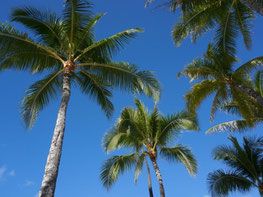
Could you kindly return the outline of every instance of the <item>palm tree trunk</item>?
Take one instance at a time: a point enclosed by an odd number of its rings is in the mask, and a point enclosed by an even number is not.
[[[146,156],[145,158],[145,162],[147,170],[148,184],[149,196],[152,197],[153,197],[152,183],[151,178],[149,165],[148,164]]]
[[[71,90],[71,73],[69,70],[65,70],[63,76],[63,92],[56,123],[52,140],[45,168],[45,171],[40,190],[39,195],[39,197],[54,197],[54,195],[56,184],[58,173],[60,160],[62,152],[62,147],[65,128],[65,124],[66,114],[68,103],[70,98]]]
[[[251,88],[247,87],[243,85],[234,83],[235,84],[232,84],[234,88],[235,88],[247,94],[256,100],[260,106],[261,105],[263,108],[263,98],[260,94],[260,93],[257,92]]]
[[[157,180],[158,178],[160,193],[160,197],[165,197],[165,193],[163,184],[163,180],[158,166],[156,160],[156,158],[151,158],[152,163],[156,174]]]
[[[252,10],[263,16],[263,5],[255,0],[241,0],[242,3],[247,6]]]

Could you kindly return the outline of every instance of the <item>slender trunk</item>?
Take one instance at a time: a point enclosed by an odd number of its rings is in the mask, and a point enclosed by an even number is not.
[[[160,197],[165,197],[165,193],[163,184],[163,180],[158,166],[156,160],[156,158],[151,158],[152,163],[156,174],[157,180],[158,178],[160,193]]]
[[[68,103],[70,98],[71,90],[71,82],[70,84],[71,77],[71,73],[69,70],[65,70],[64,74],[63,75],[63,92],[56,123],[52,140],[45,168],[45,171],[41,187],[39,193],[39,197],[54,197],[54,195],[58,173],[60,160],[61,157],[63,140],[65,128],[65,124],[66,114]]]
[[[258,3],[257,0],[240,0],[241,2],[252,10],[263,16],[263,3],[262,5],[259,1]]]
[[[151,178],[150,170],[147,160],[146,156],[145,158],[145,162],[147,170],[148,184],[149,196],[152,197],[153,197],[152,183]]]
[[[244,86],[243,85],[234,83],[235,84],[232,84],[233,87],[247,94],[256,100],[260,106],[261,105],[263,108],[263,97],[260,95],[261,94],[251,88]]]

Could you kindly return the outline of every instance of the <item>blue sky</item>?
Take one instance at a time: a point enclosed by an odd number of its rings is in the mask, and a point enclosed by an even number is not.
[[[97,0],[94,4],[94,13],[107,13],[96,27],[97,40],[124,30],[136,27],[140,27],[145,30],[123,50],[116,56],[114,60],[122,60],[137,64],[143,69],[152,70],[156,74],[162,85],[163,90],[159,108],[163,113],[173,113],[183,109],[185,104],[183,96],[191,85],[187,79],[183,78],[177,79],[177,73],[187,64],[204,52],[211,37],[210,33],[203,37],[195,45],[188,39],[184,41],[181,47],[177,48],[173,43],[171,36],[171,29],[177,17],[163,9],[152,10],[144,8],[144,0]],[[80,94],[78,90],[74,89],[70,100],[66,126],[65,138],[56,192],[56,197],[85,197],[89,196],[96,197],[143,197],[148,196],[145,169],[141,175],[137,184],[133,184],[133,171],[122,176],[109,192],[103,188],[99,178],[101,163],[110,156],[103,152],[101,145],[101,140],[105,132],[109,130],[116,120],[120,111],[124,106],[133,105],[133,96],[115,90],[113,102],[115,106],[115,114],[108,121],[97,105],[86,97]],[[32,130],[26,130],[20,117],[19,108],[20,101],[27,87],[41,76],[32,76],[26,73],[11,71],[6,71],[0,74],[0,197],[35,197],[40,186],[59,105],[59,99],[51,103],[40,115]],[[167,196],[196,197],[209,197],[206,182],[206,177],[209,172],[224,166],[219,162],[213,160],[211,151],[216,145],[228,143],[227,137],[228,133],[205,135],[205,130],[218,123],[236,118],[219,113],[213,123],[208,122],[211,104],[209,99],[200,106],[199,115],[201,131],[184,133],[175,143],[184,143],[191,147],[199,163],[199,169],[196,178],[190,177],[182,165],[159,160],[160,169],[162,173]],[[47,8],[56,12],[61,13],[63,0],[13,0],[1,2],[0,13],[0,21],[7,21],[11,8],[27,5],[31,5],[42,8]],[[263,19],[258,17],[255,22],[253,38],[253,48],[249,51],[245,50],[240,39],[238,53],[241,63],[258,56],[262,55],[263,30],[262,25]],[[159,196],[158,186],[153,170],[152,175],[155,196]],[[261,135],[260,126],[258,128],[247,132],[246,135]],[[140,97],[145,104],[152,108],[154,102],[145,97]],[[254,191],[242,197],[255,197],[260,196]],[[231,197],[241,197],[241,194],[236,193]],[[239,138],[243,135],[235,135]]]

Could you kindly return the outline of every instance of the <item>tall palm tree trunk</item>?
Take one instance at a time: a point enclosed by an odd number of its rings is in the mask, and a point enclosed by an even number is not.
[[[241,0],[242,3],[247,6],[252,10],[263,16],[263,5],[259,2],[258,2],[255,0]]]
[[[260,94],[260,93],[257,92],[251,88],[247,87],[243,85],[234,83],[235,84],[232,84],[234,88],[235,88],[247,94],[256,100],[260,106],[261,105],[263,108],[263,98]]]
[[[148,185],[149,195],[151,197],[153,197],[152,183],[151,178],[150,170],[147,160],[146,156],[145,158],[145,162],[147,170]]]
[[[54,195],[58,173],[60,160],[62,152],[63,138],[64,137],[65,125],[66,114],[68,103],[70,98],[71,90],[71,71],[69,70],[65,70],[63,76],[63,92],[56,123],[52,140],[45,168],[45,171],[40,190],[39,195],[39,197],[54,197]]]
[[[165,193],[164,189],[162,176],[160,172],[159,168],[156,161],[156,158],[151,158],[152,163],[156,174],[157,180],[158,178],[160,193],[160,197],[165,197]]]

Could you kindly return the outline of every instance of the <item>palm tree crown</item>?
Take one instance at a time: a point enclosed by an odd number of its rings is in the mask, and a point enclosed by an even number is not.
[[[138,28],[127,30],[101,40],[95,42],[94,27],[104,14],[97,15],[93,15],[90,9],[92,5],[88,2],[83,0],[67,0],[61,18],[54,13],[37,9],[32,7],[28,7],[13,10],[11,15],[12,21],[18,22],[25,26],[34,34],[36,39],[30,38],[28,34],[23,32],[19,32],[8,24],[1,24],[0,28],[1,62],[1,70],[7,69],[28,70],[33,73],[49,72],[48,75],[28,88],[26,95],[22,103],[22,114],[28,126],[32,126],[39,111],[43,109],[61,90],[62,75],[65,70],[72,72],[71,81],[77,84],[81,91],[97,101],[105,112],[107,116],[111,115],[113,108],[110,98],[112,97],[112,87],[118,87],[127,91],[140,92],[144,92],[151,96],[157,93],[159,88],[158,83],[150,71],[138,71],[137,66],[122,62],[112,62],[111,57],[121,49],[131,39],[135,37],[137,32],[143,31]]]
[[[136,152],[125,157],[121,156],[117,156],[113,157],[106,161],[102,168],[101,179],[104,186],[109,187],[115,182],[118,177],[118,175],[134,165],[136,165],[136,178],[141,169],[142,165],[139,165],[145,156],[148,156],[152,162],[160,185],[160,190],[161,196],[164,196],[164,189],[162,183],[162,179],[156,160],[159,154],[162,157],[171,161],[178,161],[184,164],[190,174],[195,175],[197,168],[197,164],[195,159],[191,152],[187,147],[180,144],[172,147],[167,146],[178,137],[182,130],[198,130],[197,121],[186,112],[181,112],[176,114],[164,116],[158,111],[156,106],[151,114],[138,99],[134,99],[137,109],[130,107],[124,108],[121,113],[120,117],[112,130],[106,134],[103,141],[103,145],[106,151],[110,151],[122,147],[126,147]]]
[[[182,74],[190,78],[190,81],[197,80],[197,83],[192,86],[191,91],[189,91],[185,97],[187,101],[189,110],[193,112],[200,106],[201,102],[209,96],[215,93],[211,110],[211,120],[213,120],[214,114],[223,103],[231,98],[232,99],[241,106],[243,110],[240,110],[242,116],[247,117],[253,113],[249,107],[248,102],[252,101],[257,105],[262,105],[261,101],[262,99],[261,95],[256,91],[253,88],[249,75],[251,71],[256,69],[261,66],[263,61],[263,57],[259,57],[251,60],[234,70],[235,65],[237,61],[236,57],[231,54],[225,52],[220,43],[213,46],[210,44],[206,53],[203,58],[199,58],[195,60],[184,68],[184,70],[179,73],[179,77]]]
[[[232,100],[224,102],[220,107],[220,109],[226,112],[226,113],[235,115],[241,117],[245,113],[244,108],[249,109],[249,111],[243,119],[230,121],[218,124],[207,130],[207,133],[217,132],[218,131],[220,132],[228,130],[228,131],[233,132],[237,131],[240,132],[246,131],[251,128],[253,128],[259,124],[261,124],[263,120],[263,114],[262,107],[252,100],[246,99],[246,105],[240,105],[239,103]],[[263,96],[262,88],[262,79],[263,75],[262,71],[257,71],[255,77],[252,81],[253,89],[257,92],[262,96]]]
[[[232,144],[231,146],[221,146],[217,147],[214,151],[214,156],[216,160],[220,160],[228,166],[230,170],[217,170],[209,174],[207,179],[209,188],[213,197],[220,196],[227,196],[231,192],[236,191],[243,192],[247,192],[253,188],[253,187],[258,189],[261,197],[263,194],[263,171],[262,148],[258,146],[262,146],[262,138],[251,138],[243,137],[243,146],[240,146],[236,138],[234,137],[229,137]]]

